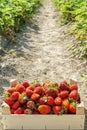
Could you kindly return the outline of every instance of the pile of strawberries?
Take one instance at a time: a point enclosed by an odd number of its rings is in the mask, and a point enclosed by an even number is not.
[[[65,81],[63,81],[59,83],[55,82],[56,83],[45,81],[47,82],[42,83],[36,82],[32,84],[31,84],[26,81],[22,82],[23,83],[18,83],[13,87],[9,87],[5,93],[5,97],[4,99],[5,103],[7,103],[10,107],[11,114],[76,114],[76,107],[80,102],[80,97],[78,91],[78,85],[75,83],[71,84],[64,80]]]

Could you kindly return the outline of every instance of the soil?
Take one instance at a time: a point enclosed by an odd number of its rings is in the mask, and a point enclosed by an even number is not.
[[[21,32],[17,34],[17,40],[13,47],[13,50],[12,50],[7,54],[2,57],[0,57],[0,103],[2,103],[3,97],[3,92],[6,87],[9,87],[9,81],[12,79],[18,79],[18,81],[22,81],[26,80],[30,82],[32,82],[35,80],[40,80],[38,81],[42,82],[45,80],[57,81],[59,82],[65,79],[68,80],[73,79],[77,80],[79,87],[79,91],[81,98],[85,105],[85,108],[87,108],[87,96],[86,83],[84,82],[84,78],[81,77],[81,74],[87,74],[87,62],[84,60],[74,57],[72,57],[72,51],[68,48],[76,41],[75,37],[71,35],[67,32],[67,28],[69,28],[69,24],[65,25],[60,23],[61,19],[58,10],[56,10],[51,0],[44,0],[42,3],[40,8],[36,15],[29,23]],[[3,130],[3,126],[0,121],[0,129]],[[2,116],[0,114],[0,120],[1,120]],[[85,125],[85,130],[87,129]]]

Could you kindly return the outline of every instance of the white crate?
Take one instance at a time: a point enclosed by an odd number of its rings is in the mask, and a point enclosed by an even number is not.
[[[12,115],[3,115],[3,119],[2,122],[3,120],[4,129],[9,130],[84,130],[84,127],[85,115],[21,115],[23,114],[19,115],[15,115],[11,114]]]
[[[5,110],[2,112],[5,112],[5,113],[2,114],[2,122],[5,130],[84,130],[85,117],[84,110],[84,106],[82,102],[77,108],[76,110],[76,114],[75,115],[73,114],[54,115],[40,115],[36,114],[34,115],[30,114],[30,115],[21,114],[19,115],[17,114],[13,115],[15,114],[10,114],[6,113],[6,112],[6,108],[4,106],[2,110]]]

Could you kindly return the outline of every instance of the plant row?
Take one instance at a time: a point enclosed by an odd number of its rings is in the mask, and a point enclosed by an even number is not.
[[[74,52],[79,52],[80,55],[84,55],[87,54],[87,0],[54,0],[57,8],[59,9],[62,17],[62,22],[66,23],[70,21],[72,22],[72,28],[71,26],[70,30],[78,39],[79,40],[82,42],[78,44],[81,44],[79,45],[75,46],[79,48],[74,50],[76,51]]]
[[[15,34],[15,32],[18,32],[22,27],[25,23],[29,21],[29,18],[32,18],[36,10],[40,3],[40,0],[1,0],[0,5],[0,35],[4,36],[8,39],[10,39],[14,38]]]
[[[59,83],[55,82],[46,82],[42,83],[42,84],[38,82],[34,82],[33,84],[28,83],[30,82],[25,81],[21,83],[18,83],[13,86],[10,86],[6,91],[4,95],[4,102],[9,105],[11,113],[12,114],[58,114],[56,115],[65,114],[76,114],[76,108],[77,106],[80,102],[80,96],[78,92],[78,85],[75,83],[71,84],[64,80]]]

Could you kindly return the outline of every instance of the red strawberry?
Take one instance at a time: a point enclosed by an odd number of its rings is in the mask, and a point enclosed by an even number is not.
[[[69,107],[69,103],[68,99],[64,99],[63,101],[62,99],[62,104],[65,108],[67,111]]]
[[[61,106],[53,106],[52,110],[53,108],[53,113],[56,114],[61,114],[62,108]]]
[[[32,102],[31,100],[27,102],[27,107],[31,109],[34,109],[35,108],[35,104],[33,100]]]
[[[60,97],[56,97],[54,101],[55,105],[61,105],[62,103],[62,99]]]
[[[74,90],[70,92],[69,97],[70,98],[74,99],[74,100],[78,101],[80,98],[79,94],[77,90]]]
[[[65,91],[61,91],[59,94],[59,98],[60,97],[63,99],[68,97],[69,93],[67,90],[63,90]]]
[[[31,100],[36,101],[39,99],[40,95],[36,93],[33,93],[31,96]]]
[[[69,88],[68,84],[66,80],[65,80],[61,82],[60,85],[60,90],[69,90]]]
[[[19,94],[19,92],[13,92],[11,96],[12,100],[14,101],[18,100]]]
[[[12,115],[13,113],[14,115],[14,111],[16,110],[12,109],[10,110]]]
[[[69,87],[70,91],[74,90],[78,90],[78,85],[76,84],[74,84]]]
[[[28,98],[25,92],[24,91],[21,95],[20,93],[18,100],[20,104],[25,104],[28,100]]]
[[[16,86],[16,91],[20,93],[21,93],[25,91],[25,87],[23,85],[19,84],[17,85]]]
[[[38,111],[42,114],[46,114],[50,113],[51,109],[52,108],[48,105],[41,105],[38,107]]]
[[[9,92],[11,94],[16,91],[16,88],[15,87],[12,87],[8,88],[7,92]]]
[[[47,99],[47,104],[50,105],[54,105],[54,98],[50,96],[48,96]]]
[[[47,89],[49,90],[46,90],[45,94],[48,96],[50,96],[54,98],[57,96],[56,90],[52,89]]]
[[[20,103],[17,101],[12,105],[12,109],[16,109],[15,110],[20,106]]]
[[[70,103],[69,108],[70,113],[72,114],[76,114],[76,109],[77,103],[73,102],[74,103]]]
[[[22,84],[25,88],[29,87],[31,85],[26,81],[25,80]]]
[[[32,110],[27,108],[25,109],[24,109],[23,113],[26,114],[32,114]]]
[[[34,89],[34,86],[29,86],[28,88],[33,91],[34,91],[35,87]]]
[[[43,91],[41,87],[37,87],[34,89],[34,93],[36,93],[40,95],[42,95],[42,94]]]
[[[36,83],[35,82],[34,87],[41,87],[41,84],[40,83]]]
[[[22,109],[23,108],[19,107],[14,111],[14,114],[22,114]]]
[[[26,89],[26,95],[29,97],[31,97],[32,93],[33,95],[33,90],[31,90],[28,86]]]
[[[38,101],[39,104],[41,105],[46,103],[47,101],[47,96],[42,96],[44,97],[40,97]]]
[[[11,107],[14,103],[14,102],[11,97],[6,97],[8,98],[5,98],[4,102],[5,100],[5,104],[6,103]]]

